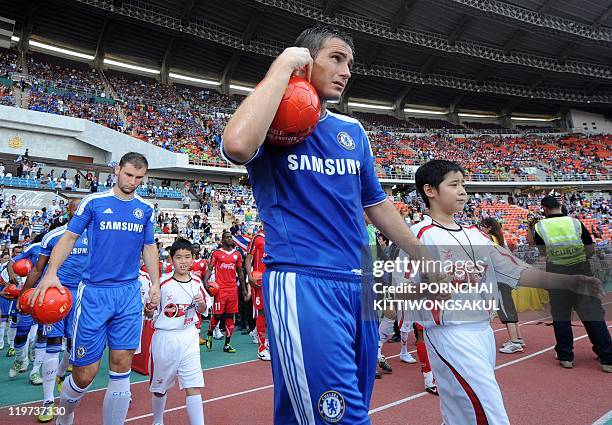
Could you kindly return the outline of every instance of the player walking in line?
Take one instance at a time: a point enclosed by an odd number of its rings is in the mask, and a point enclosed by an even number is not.
[[[103,420],[106,425],[124,424],[130,401],[130,377],[132,357],[140,342],[143,305],[140,292],[139,263],[141,254],[152,281],[149,297],[150,308],[158,307],[159,299],[159,282],[158,253],[154,238],[154,208],[135,193],[147,172],[148,163],[145,157],[138,153],[131,152],[124,155],[115,169],[116,185],[109,191],[90,195],[83,199],[62,237],[52,252],[46,273],[30,299],[30,303],[42,302],[46,290],[53,286],[65,291],[58,277],[58,270],[68,257],[80,235],[87,229],[90,261],[83,275],[83,280],[79,286],[74,306],[73,344],[71,354],[71,361],[74,365],[72,374],[65,380],[60,396],[60,406],[64,408],[64,414],[58,416],[57,423],[61,425],[73,423],[75,409],[87,391],[99,369],[101,356],[105,348],[109,347],[109,381],[103,405]]]
[[[247,298],[247,289],[245,283],[244,274],[242,268],[242,256],[234,247],[231,232],[225,230],[222,235],[221,247],[215,250],[211,255],[211,260],[206,272],[204,280],[204,284],[207,291],[209,291],[209,280],[214,268],[215,276],[215,280],[219,287],[218,292],[215,296],[214,300],[213,309],[205,345],[209,352],[212,348],[212,340],[213,332],[218,322],[225,318],[226,333],[225,342],[223,350],[228,353],[234,353],[237,351],[230,344],[231,339],[234,329],[234,314],[238,312],[238,296],[236,282],[236,275],[238,278],[241,292]]]
[[[411,233],[378,182],[371,148],[365,131],[356,119],[327,111],[326,101],[339,99],[351,75],[354,49],[351,37],[327,26],[305,30],[292,46],[279,55],[270,67],[265,78],[241,104],[225,128],[221,153],[232,163],[246,165],[252,185],[259,213],[266,230],[266,271],[262,279],[274,382],[274,419],[277,424],[318,424],[341,420],[354,425],[369,424],[368,410],[375,376],[377,341],[376,316],[372,310],[372,281],[360,272],[370,262],[363,210],[380,231],[417,257],[429,256]],[[316,130],[302,143],[287,147],[263,144],[290,77],[299,72],[311,81],[321,100],[321,114]]]

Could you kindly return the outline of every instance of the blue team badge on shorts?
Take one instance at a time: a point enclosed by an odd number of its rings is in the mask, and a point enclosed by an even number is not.
[[[347,150],[354,150],[355,148],[355,143],[354,141],[349,134],[343,131],[337,134],[337,140],[340,145]]]
[[[133,214],[135,218],[140,219],[141,219],[144,217],[144,213],[142,209],[138,208],[137,208],[133,210]]]
[[[318,409],[320,415],[326,422],[333,423],[339,422],[343,417],[345,412],[345,400],[339,392],[331,390],[332,391],[327,391],[320,396],[318,403]]]
[[[85,347],[81,346],[79,346],[76,351],[76,357],[79,358],[84,358],[86,354],[86,350]]]

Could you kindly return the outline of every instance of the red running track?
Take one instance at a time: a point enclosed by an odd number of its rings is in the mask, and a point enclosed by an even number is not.
[[[545,312],[522,313],[521,318],[528,320],[536,318],[533,323],[522,324],[521,329],[528,346],[524,353],[509,355],[497,354],[497,376],[512,424],[533,425],[545,423],[560,425],[590,424],[612,409],[612,401],[604,388],[610,388],[610,375],[601,372],[581,324],[575,322],[575,369],[563,370],[554,359],[554,330],[538,319],[546,316]],[[272,423],[272,382],[269,364],[259,361],[206,370],[204,395],[207,424],[238,425],[267,425]],[[377,380],[371,406],[372,424],[379,425],[431,424],[436,425],[442,424],[437,397],[423,392],[422,379],[419,366],[400,363],[396,355],[400,345],[388,343],[384,351],[394,369],[394,373]],[[127,423],[137,425],[151,424],[151,407],[147,383],[132,384],[133,401]],[[102,423],[100,414],[104,391],[96,391],[87,395],[77,410],[75,424],[97,425]],[[165,422],[174,425],[188,424],[184,403],[184,393],[175,388],[169,392]],[[37,423],[34,417],[9,417],[6,408],[0,411],[0,424],[30,424]],[[500,323],[493,323],[497,345],[503,343],[508,337]]]

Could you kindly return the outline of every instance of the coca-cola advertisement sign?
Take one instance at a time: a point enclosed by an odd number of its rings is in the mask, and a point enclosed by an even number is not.
[[[59,203],[60,198],[55,192],[46,192],[30,190],[26,190],[4,189],[4,199],[5,203],[9,203],[14,194],[16,197],[16,205],[17,209],[23,209],[40,210],[44,207],[49,207],[54,199]]]

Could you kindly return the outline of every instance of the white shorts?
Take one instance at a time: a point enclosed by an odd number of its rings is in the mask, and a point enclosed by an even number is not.
[[[501,392],[495,378],[495,366],[496,350],[493,332],[488,322],[476,322],[457,325],[426,328],[425,335],[428,355],[433,373],[437,381],[441,411],[445,425],[509,425],[509,420],[504,405]]]
[[[176,377],[178,376],[180,389],[204,387],[204,380],[200,360],[199,336],[196,328],[192,326],[183,330],[155,330],[151,341],[150,372],[150,392],[163,393],[174,386]]]

